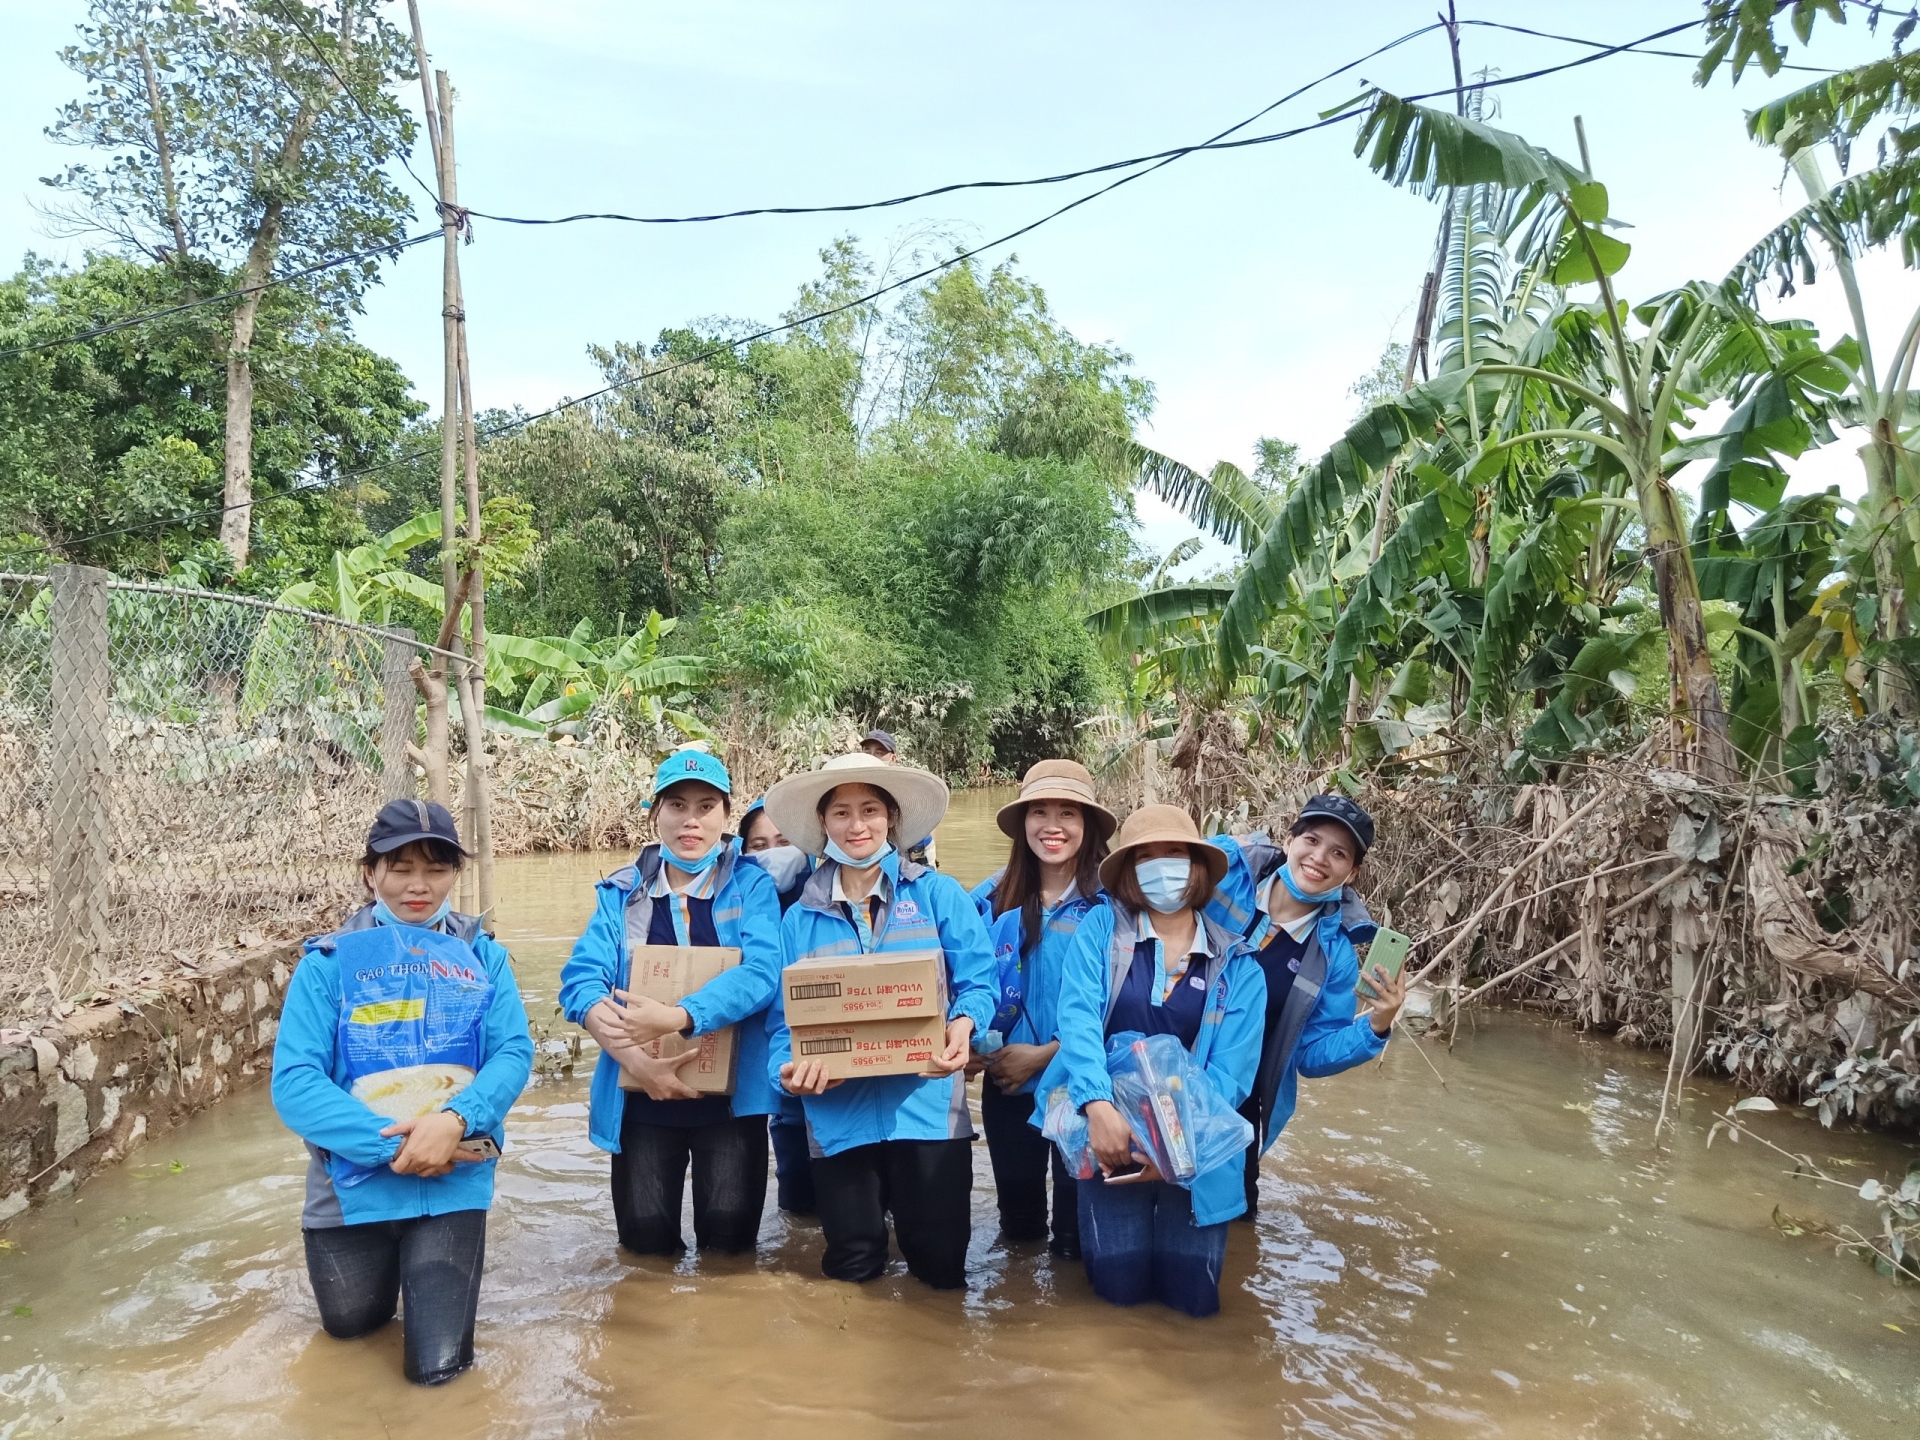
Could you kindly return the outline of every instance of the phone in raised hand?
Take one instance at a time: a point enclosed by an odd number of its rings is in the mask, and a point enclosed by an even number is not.
[[[1369,973],[1375,965],[1382,967],[1390,978],[1398,975],[1405,962],[1413,942],[1408,935],[1381,926],[1377,932],[1369,948],[1365,971]]]

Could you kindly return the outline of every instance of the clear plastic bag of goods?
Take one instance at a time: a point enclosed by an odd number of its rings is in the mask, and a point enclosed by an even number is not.
[[[1200,1175],[1229,1164],[1240,1163],[1254,1136],[1253,1126],[1222,1099],[1203,1070],[1175,1036],[1121,1032],[1108,1041],[1107,1064],[1116,1104],[1132,1131],[1140,1152],[1150,1158],[1163,1178],[1184,1188]],[[1049,1094],[1042,1134],[1059,1148],[1068,1172],[1079,1179],[1091,1179],[1099,1169],[1091,1150],[1087,1122],[1068,1100],[1065,1086]]]
[[[1088,1124],[1084,1116],[1069,1102],[1067,1086],[1057,1086],[1047,1096],[1042,1133],[1060,1152],[1068,1174],[1079,1180],[1091,1180],[1097,1172],[1097,1164],[1091,1149]]]

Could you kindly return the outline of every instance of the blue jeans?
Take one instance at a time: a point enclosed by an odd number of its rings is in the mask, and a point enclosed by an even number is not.
[[[479,1286],[484,1263],[487,1211],[468,1210],[413,1219],[302,1230],[309,1276],[325,1332],[337,1339],[353,1339],[372,1333],[392,1319],[403,1298],[404,1374],[413,1383],[432,1385],[448,1381],[472,1364]]]
[[[1228,1224],[1195,1225],[1188,1190],[1163,1182],[1108,1184],[1095,1180],[1078,1183],[1080,1241],[1087,1275],[1096,1294],[1112,1303],[1131,1306],[1151,1299],[1192,1316],[1209,1316],[1219,1310],[1219,1284],[1227,1242]]]

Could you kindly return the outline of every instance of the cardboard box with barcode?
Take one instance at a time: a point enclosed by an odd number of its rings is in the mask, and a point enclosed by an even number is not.
[[[787,967],[782,975],[783,999],[794,1058],[824,1060],[832,1079],[923,1074],[943,1048],[948,1003],[944,955],[930,950],[867,954],[810,961]]]
[[[790,1027],[794,1060],[824,1060],[830,1079],[841,1080],[869,1077],[925,1074],[945,1046],[945,1019],[937,1013],[912,1018],[871,1020],[834,1024],[815,1024]]]
[[[939,950],[865,954],[808,961],[786,967],[782,977],[785,1018],[790,1026],[898,1020],[934,1016],[944,1017],[947,1005],[945,961]]]
[[[742,952],[735,947],[648,945],[633,947],[627,992],[673,1005],[740,962]],[[661,1037],[642,1048],[656,1058],[674,1059],[693,1048],[700,1052],[699,1057],[679,1067],[677,1074],[689,1087],[705,1095],[731,1095],[735,1091],[739,1059],[738,1026],[729,1026],[689,1040],[677,1035]],[[638,1091],[639,1087],[623,1069],[619,1077],[620,1088]]]

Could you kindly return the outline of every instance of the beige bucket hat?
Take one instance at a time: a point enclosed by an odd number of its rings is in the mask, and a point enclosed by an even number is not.
[[[863,752],[831,757],[820,769],[791,776],[775,784],[765,795],[764,809],[781,834],[806,853],[817,856],[824,852],[827,838],[817,808],[821,798],[842,784],[864,784],[889,793],[900,809],[899,834],[889,834],[888,841],[901,850],[932,834],[948,807],[949,791],[944,781],[924,769],[888,763]]]
[[[1188,847],[1195,861],[1209,872],[1210,885],[1216,888],[1227,871],[1229,862],[1225,852],[1202,839],[1189,813],[1181,807],[1169,805],[1150,805],[1134,811],[1119,829],[1112,851],[1100,866],[1100,880],[1109,891],[1124,868],[1133,864],[1132,851],[1148,844],[1166,842],[1182,844]]]
[[[1090,771],[1072,760],[1057,759],[1038,762],[1030,768],[1023,780],[1018,798],[998,810],[997,825],[1010,838],[1021,839],[1025,809],[1029,804],[1044,800],[1064,801],[1078,805],[1086,817],[1090,837],[1100,842],[1109,839],[1118,825],[1117,817],[1097,801]]]

